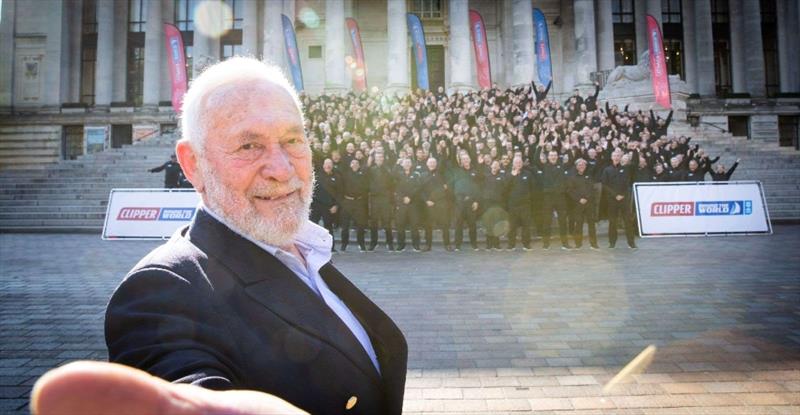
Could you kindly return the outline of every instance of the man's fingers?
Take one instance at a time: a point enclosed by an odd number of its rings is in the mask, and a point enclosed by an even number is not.
[[[169,383],[151,376],[143,372],[119,365],[96,362],[75,362],[48,372],[38,380],[33,389],[31,401],[31,411],[37,415],[74,414],[97,414],[113,412],[120,415],[153,414],[162,412],[159,404],[167,399],[160,388]]]
[[[34,415],[106,414],[125,415],[149,415],[168,414],[172,415],[259,414],[301,414],[306,413],[276,397],[255,391],[231,391],[219,392],[185,384],[173,384],[133,368],[115,364],[96,362],[76,362],[51,371],[38,380],[32,392],[31,408]]]

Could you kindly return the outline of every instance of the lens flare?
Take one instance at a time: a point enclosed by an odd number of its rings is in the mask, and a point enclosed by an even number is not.
[[[306,27],[311,28],[315,28],[319,27],[320,19],[318,15],[312,8],[308,7],[304,7],[299,10],[298,14],[298,18]]]
[[[196,7],[194,15],[194,26],[204,35],[211,38],[219,38],[232,28],[233,18],[233,14],[231,8],[228,4],[218,1],[207,0],[202,2]]]

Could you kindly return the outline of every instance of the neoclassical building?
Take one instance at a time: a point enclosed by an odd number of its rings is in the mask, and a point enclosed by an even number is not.
[[[416,13],[425,27],[430,88],[444,87],[448,92],[477,89],[476,67],[469,26],[469,10],[477,10],[485,22],[492,80],[502,87],[522,85],[537,79],[534,51],[533,8],[541,9],[548,22],[553,71],[553,94],[563,97],[575,88],[587,88],[619,65],[635,65],[647,46],[645,15],[651,14],[661,23],[669,72],[684,80],[692,96],[694,113],[711,117],[740,117],[725,124],[733,129],[747,116],[767,117],[775,128],[793,129],[796,138],[800,84],[800,3],[796,0],[36,0],[0,0],[0,144],[0,168],[56,161],[145,139],[175,129],[163,22],[174,23],[182,32],[189,78],[211,62],[242,54],[260,57],[288,69],[281,20],[285,14],[294,24],[306,93],[343,93],[353,88],[352,46],[344,20],[353,17],[361,29],[368,87],[402,93],[416,86],[416,73],[405,14]]]

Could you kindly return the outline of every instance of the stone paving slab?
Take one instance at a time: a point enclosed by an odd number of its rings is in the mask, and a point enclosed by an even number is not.
[[[446,253],[439,246],[429,253],[336,253],[334,263],[398,322],[409,342],[409,365],[405,413],[448,414],[556,413],[597,414],[800,414],[800,255],[800,226],[778,226],[772,236],[640,240],[640,250],[522,251]],[[30,388],[42,372],[77,359],[104,360],[103,313],[108,297],[128,269],[159,242],[135,241],[102,241],[95,235],[0,234],[0,413],[26,414]],[[627,363],[650,344],[658,348],[647,370],[604,392],[603,387]]]

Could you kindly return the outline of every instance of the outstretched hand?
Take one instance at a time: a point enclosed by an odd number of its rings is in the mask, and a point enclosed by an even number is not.
[[[220,414],[252,415],[271,414],[303,414],[307,413],[277,397],[260,392],[240,390],[232,391],[214,391],[187,384],[174,384],[152,376],[145,372],[122,365],[100,362],[81,361],[69,364],[48,372],[37,381],[33,389],[30,406],[33,415],[108,414],[145,415],[159,413],[181,415],[206,414],[211,415]]]

